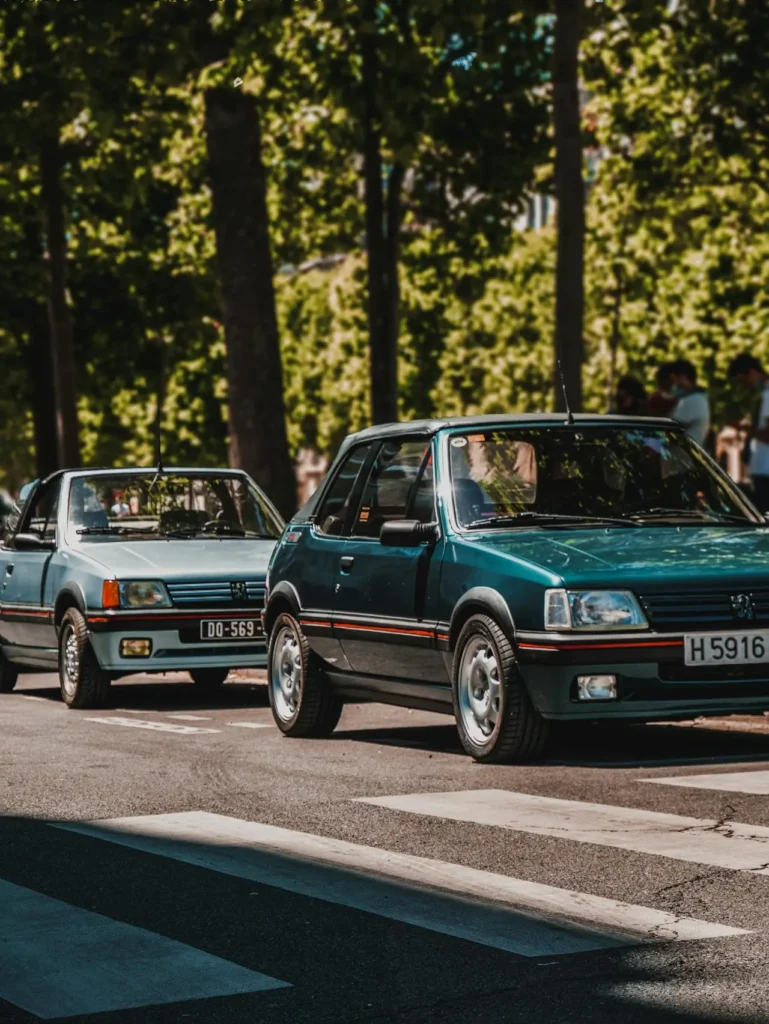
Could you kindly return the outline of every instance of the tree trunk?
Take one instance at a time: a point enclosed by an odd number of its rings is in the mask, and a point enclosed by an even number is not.
[[[254,98],[233,88],[208,90],[205,94],[205,126],[226,347],[230,437],[230,463],[249,472],[285,516],[293,513],[297,503],[297,491],[287,444],[281,358],[270,247],[265,174],[261,152],[261,127]]]
[[[61,150],[59,137],[55,135],[43,141],[40,150],[40,171],[47,243],[48,285],[48,312],[56,408],[57,452],[59,467],[76,468],[80,466],[80,453],[72,321],[66,295],[67,240],[65,235],[63,201],[61,186]]]
[[[558,210],[557,215],[558,235],[556,279],[555,343],[556,362],[560,359],[572,412],[582,409],[582,389],[581,372],[583,363],[585,190],[582,169],[582,150],[580,112],[578,54],[582,31],[584,0],[553,0],[557,19],[553,59],[553,109],[555,136],[555,187]],[[557,411],[564,411],[566,405],[556,376],[555,398]]]
[[[384,303],[386,314],[386,325],[384,339],[388,373],[387,384],[393,421],[398,419],[398,346],[400,319],[399,310],[400,297],[399,280],[400,234],[402,216],[402,188],[406,170],[400,161],[395,161],[388,177],[386,204],[385,269],[383,287],[385,292]]]
[[[377,97],[379,73],[376,45],[374,4],[367,3],[365,15],[368,25],[361,35],[362,78],[364,98],[364,164],[370,369],[372,422],[376,424],[397,421],[397,314],[393,314],[393,301],[397,305],[397,251],[394,275],[392,266],[393,252],[385,231],[385,205],[382,176],[381,138]],[[397,212],[400,212],[400,185],[397,189]]]
[[[44,309],[36,304],[30,311],[29,324],[29,339],[26,353],[28,361],[35,448],[36,472],[38,478],[43,479],[56,470],[60,464],[57,455],[57,422],[51,348],[48,326]]]

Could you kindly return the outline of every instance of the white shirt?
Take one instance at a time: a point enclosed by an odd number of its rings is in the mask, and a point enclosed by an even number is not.
[[[769,475],[769,443],[763,442],[753,438],[750,444],[750,459],[749,468],[751,476],[760,476]],[[763,389],[760,409],[757,421],[757,428],[761,429],[769,425],[769,383]]]
[[[672,412],[672,417],[683,425],[688,435],[700,446],[704,444],[710,429],[710,410],[707,392],[703,391],[693,391],[681,397]]]

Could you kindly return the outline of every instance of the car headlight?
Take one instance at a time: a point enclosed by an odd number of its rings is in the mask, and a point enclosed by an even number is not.
[[[135,608],[148,608],[171,607],[171,601],[167,590],[164,584],[158,581],[131,581],[127,582],[120,582],[119,586],[120,592],[120,607]]]
[[[630,591],[569,591],[562,589],[552,589],[545,592],[545,628],[555,630],[571,630],[636,629],[648,627],[647,621],[635,596]]]

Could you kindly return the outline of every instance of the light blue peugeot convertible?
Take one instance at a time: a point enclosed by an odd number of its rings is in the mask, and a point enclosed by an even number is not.
[[[201,690],[217,690],[232,668],[260,667],[266,664],[265,644],[260,617],[264,602],[266,569],[284,522],[266,496],[245,473],[233,470],[165,469],[132,470],[108,469],[58,472],[31,487],[21,509],[7,520],[0,552],[0,693],[13,691],[20,670],[58,670],[63,699],[70,708],[91,708],[108,703],[111,680],[137,672],[187,671]]]

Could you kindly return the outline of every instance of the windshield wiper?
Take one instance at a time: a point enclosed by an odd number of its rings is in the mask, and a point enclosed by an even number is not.
[[[698,509],[685,509],[665,507],[655,507],[637,512],[629,513],[630,518],[640,522],[648,518],[670,518],[693,519],[700,521],[704,519],[714,522],[732,523],[742,525],[759,525],[744,517],[726,513],[720,513],[708,510]]]
[[[101,526],[83,527],[76,530],[77,535],[98,535],[121,534],[135,534],[151,532],[141,528],[120,526],[105,526]]]
[[[518,513],[496,515],[483,519],[477,519],[464,526],[468,529],[475,529],[487,526],[504,525],[512,525],[543,522],[541,523],[566,524],[571,523],[575,524],[584,523],[600,525],[606,524],[627,527],[639,527],[640,523],[630,519],[607,516],[595,516],[576,514],[561,514],[531,511],[523,511]]]

